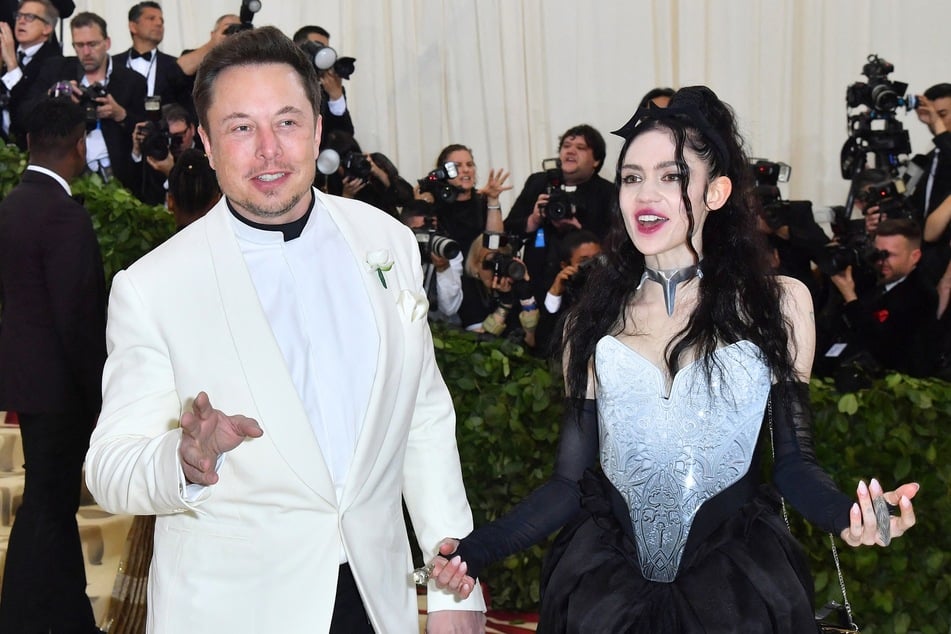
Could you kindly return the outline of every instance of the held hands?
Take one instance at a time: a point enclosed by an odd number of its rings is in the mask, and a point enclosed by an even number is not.
[[[430,563],[432,570],[430,574],[430,580],[435,582],[437,588],[446,589],[454,593],[459,599],[467,599],[475,586],[475,581],[472,577],[467,575],[467,565],[459,556],[451,557],[458,546],[458,540],[451,538],[447,538],[441,541],[437,549],[438,554]]]
[[[196,397],[193,404],[193,411],[183,413],[181,420],[182,437],[180,447],[180,458],[184,474],[188,482],[207,486],[215,484],[219,479],[215,469],[219,456],[235,448],[246,438],[256,438],[263,435],[263,431],[254,419],[240,415],[229,416],[212,407],[208,395],[202,391]]]
[[[868,487],[864,481],[860,481],[857,490],[858,502],[854,504],[850,512],[850,526],[842,531],[841,537],[849,546],[874,545],[887,546],[891,538],[899,537],[915,524],[916,520],[911,500],[917,493],[920,486],[916,483],[910,483],[899,486],[895,491],[884,492],[877,480],[873,478]],[[900,515],[890,517],[888,529],[879,530],[873,500],[881,496],[890,505],[899,507]]]

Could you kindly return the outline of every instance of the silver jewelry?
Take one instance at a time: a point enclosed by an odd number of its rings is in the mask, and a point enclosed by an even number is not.
[[[636,290],[640,290],[646,280],[651,280],[661,285],[663,290],[666,308],[669,317],[673,314],[677,285],[696,277],[701,279],[703,275],[698,263],[690,266],[669,270],[655,270],[646,267]]]
[[[427,585],[432,575],[434,567],[434,563],[432,562],[427,565],[413,570],[412,575],[413,582],[417,585],[423,586]]]

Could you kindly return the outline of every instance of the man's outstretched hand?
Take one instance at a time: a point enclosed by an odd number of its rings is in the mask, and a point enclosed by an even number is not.
[[[263,431],[256,420],[242,415],[229,416],[212,407],[208,395],[202,391],[195,398],[192,411],[184,413],[181,419],[182,438],[180,446],[180,456],[185,478],[191,483],[203,485],[213,485],[219,480],[215,469],[219,456],[233,449],[246,438],[256,438],[263,435]]]

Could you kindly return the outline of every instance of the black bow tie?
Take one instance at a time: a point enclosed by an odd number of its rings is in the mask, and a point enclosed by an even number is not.
[[[133,48],[130,51],[130,59],[134,59],[141,58],[145,60],[151,62],[153,55],[153,51],[142,53],[139,52]]]

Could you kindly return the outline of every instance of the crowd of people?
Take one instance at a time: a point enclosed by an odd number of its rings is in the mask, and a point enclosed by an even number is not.
[[[783,525],[777,491],[812,522],[852,545],[886,545],[914,525],[914,483],[887,490],[875,480],[859,482],[854,499],[840,491],[813,458],[807,389],[812,371],[937,373],[951,311],[951,177],[951,84],[939,84],[922,94],[918,111],[936,143],[908,197],[909,218],[884,216],[874,193],[894,178],[871,165],[861,176],[862,246],[842,244],[855,257],[830,267],[806,265],[802,281],[783,274],[780,246],[792,229],[766,221],[754,195],[750,165],[733,111],[707,87],[651,90],[616,134],[625,140],[610,180],[599,175],[608,159],[603,134],[588,124],[572,125],[559,137],[555,156],[528,177],[508,211],[500,196],[513,188],[508,170],[492,167],[481,181],[472,149],[458,142],[441,149],[430,173],[413,183],[383,154],[358,145],[340,72],[317,66],[313,52],[330,46],[327,30],[305,25],[292,36],[224,14],[213,25],[208,42],[175,58],[159,50],[165,32],[160,4],[146,0],[129,9],[130,49],[111,56],[107,22],[92,12],[75,13],[69,23],[75,56],[63,57],[53,33],[73,4],[22,0],[9,24],[0,22],[3,136],[31,153],[24,181],[0,205],[0,408],[20,411],[28,482],[11,539],[0,600],[0,631],[97,632],[84,594],[82,563],[74,519],[83,457],[88,488],[106,511],[156,517],[143,534],[154,549],[149,576],[149,632],[256,631],[404,632],[418,627],[403,502],[428,562],[429,632],[483,632],[485,607],[477,579],[485,565],[562,529],[544,580],[542,631],[805,631],[814,626],[811,579],[801,551]],[[563,363],[566,385],[565,417],[552,479],[508,515],[475,531],[461,476],[451,398],[435,364],[429,320],[512,340]],[[67,183],[83,172],[117,180],[145,202],[168,206],[177,234],[114,278],[108,306],[92,228]],[[71,263],[71,274],[48,288],[38,278],[50,261]],[[48,199],[50,214],[24,219],[22,197]],[[772,488],[762,486],[759,464],[773,446]],[[823,299],[818,334],[812,305]],[[54,369],[34,364],[37,349]],[[61,239],[66,228],[84,240]]]

